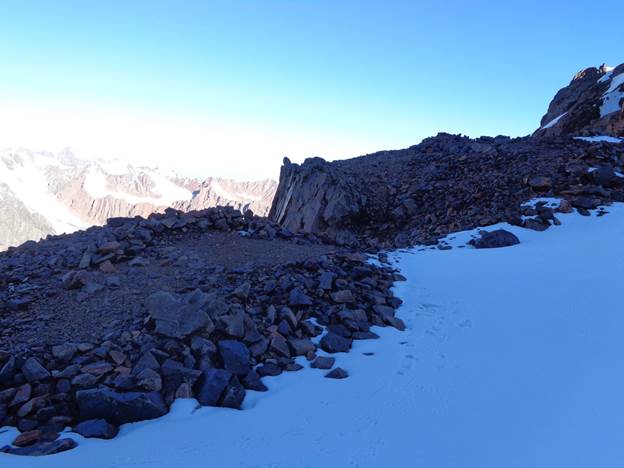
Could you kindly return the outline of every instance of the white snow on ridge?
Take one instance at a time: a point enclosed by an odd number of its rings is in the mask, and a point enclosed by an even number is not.
[[[540,233],[503,224],[486,228],[503,227],[517,234],[522,243],[513,247],[485,250],[458,247],[448,251],[416,248],[392,255],[408,281],[397,285],[396,293],[406,301],[397,314],[407,322],[408,330],[375,329],[382,339],[357,342],[350,353],[337,355],[337,363],[352,375],[341,382],[322,378],[323,371],[311,369],[264,379],[270,390],[267,394],[249,392],[242,411],[213,408],[196,409],[194,400],[179,400],[165,418],[122,426],[119,437],[111,441],[87,440],[71,435],[81,443],[77,449],[50,457],[24,458],[0,454],[0,463],[4,468],[139,467],[306,467],[557,468],[614,467],[624,458],[624,365],[623,316],[617,295],[624,272],[624,205],[616,204],[602,217],[559,214],[564,225]],[[16,431],[0,432],[0,446],[11,441]],[[456,233],[457,245],[470,238],[470,232]]]
[[[53,157],[47,157],[41,154],[34,154],[26,152],[18,152],[10,165],[4,164],[0,161],[0,182],[4,182],[16,196],[20,200],[32,211],[41,215],[51,224],[56,234],[71,232],[88,227],[88,223],[86,223],[72,213],[68,207],[58,200],[55,194],[48,190],[48,182],[45,172],[48,167],[63,165]]]
[[[83,187],[88,194],[94,198],[103,198],[110,196],[114,198],[123,200],[130,204],[145,203],[167,206],[172,204],[177,201],[192,199],[192,193],[188,190],[173,183],[166,177],[155,171],[150,171],[147,174],[155,184],[154,196],[140,196],[117,190],[112,189],[108,186],[106,173],[96,167],[91,167],[87,173],[84,180]],[[137,177],[138,173],[133,175]]]
[[[618,88],[622,85],[624,85],[624,73],[621,73],[611,78],[611,83],[607,91],[603,94],[602,103],[600,110],[601,118],[611,113],[620,111],[621,109],[620,101],[624,98],[624,91],[619,91]]]
[[[542,129],[547,129],[552,127],[557,124],[559,120],[567,114],[567,112],[564,112],[564,113],[555,118],[542,127]]]
[[[257,201],[261,199],[261,197],[239,192],[235,193],[228,192],[216,179],[212,179],[210,183],[211,189],[220,197],[229,200],[233,200],[252,201]]]
[[[589,142],[601,142],[616,143],[620,143],[624,141],[624,139],[619,138],[610,136],[602,135],[602,136],[580,137],[574,137],[574,139],[581,140]]]

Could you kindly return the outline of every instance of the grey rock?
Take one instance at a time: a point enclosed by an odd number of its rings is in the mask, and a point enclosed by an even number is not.
[[[244,376],[248,374],[250,366],[250,353],[248,348],[242,342],[231,340],[222,340],[218,343],[220,355],[223,361],[225,369],[233,374],[240,376]]]
[[[471,241],[475,248],[479,249],[490,248],[497,248],[516,245],[520,243],[519,239],[512,233],[503,229],[486,232],[486,231],[480,233],[480,238]]]
[[[77,433],[86,438],[112,439],[118,434],[118,428],[108,422],[104,419],[92,419],[81,422],[72,428],[73,432]]]
[[[146,368],[136,374],[136,379],[138,387],[144,390],[149,392],[156,391],[160,391],[162,388],[162,379],[160,374],[153,369]]]
[[[206,329],[208,334],[215,328],[209,316],[209,309],[214,308],[214,300],[208,295],[199,290],[183,295],[174,295],[168,292],[160,291],[153,294],[148,298],[148,307],[150,316],[155,322],[155,329],[157,333],[173,338],[183,338],[201,329]]]
[[[195,387],[195,391],[196,397],[200,404],[204,406],[219,406],[221,399],[221,397],[229,384],[233,376],[232,373],[222,369],[210,368],[203,371]]]
[[[321,274],[319,282],[319,287],[324,290],[331,290],[333,286],[333,282],[336,276],[333,272],[325,271]]]
[[[257,373],[260,377],[269,376],[276,376],[282,374],[282,368],[276,364],[271,362],[267,362],[260,366],[255,369]]]
[[[221,406],[230,408],[235,409],[240,409],[246,394],[245,389],[236,376],[234,376],[230,381],[225,390],[222,396]]]
[[[89,388],[95,386],[97,382],[98,378],[94,375],[86,373],[84,373],[75,376],[72,380],[71,383],[72,386],[80,388]]]
[[[306,306],[314,304],[313,303],[312,299],[299,288],[300,287],[295,287],[290,291],[289,296],[289,306],[293,307]]]
[[[323,356],[319,356],[309,365],[313,368],[322,369],[331,369],[333,366],[335,362],[335,358],[331,357]]]
[[[292,354],[295,356],[300,356],[305,355],[310,352],[314,352],[316,348],[314,344],[311,340],[307,339],[296,339],[292,338],[288,340],[288,341],[292,350]]]
[[[160,364],[151,351],[146,351],[137,362],[133,369],[133,373],[138,374],[145,369],[159,370]]]
[[[268,390],[266,386],[262,381],[259,375],[252,369],[246,376],[242,378],[241,382],[246,389],[257,391],[264,392]]]
[[[22,372],[26,378],[30,383],[36,383],[47,379],[51,377],[50,372],[44,367],[41,364],[36,358],[32,357],[25,361],[22,367]]]
[[[332,332],[329,332],[322,338],[319,344],[321,348],[325,351],[330,353],[343,352],[348,352],[351,346],[351,339],[346,338]]]
[[[81,420],[98,419],[104,419],[116,425],[161,417],[168,412],[167,408],[159,392],[143,393],[139,392],[119,393],[107,388],[96,388],[98,389],[80,390],[75,394]]]
[[[343,379],[348,377],[349,376],[348,372],[343,369],[339,367],[338,367],[328,372],[325,376],[326,378],[337,379]]]
[[[9,385],[12,381],[15,374],[17,370],[16,367],[16,360],[12,355],[4,364],[0,369],[0,386],[3,387]]]
[[[57,359],[64,361],[68,361],[72,359],[76,353],[77,349],[76,345],[70,344],[63,344],[57,345],[52,347],[52,355]]]

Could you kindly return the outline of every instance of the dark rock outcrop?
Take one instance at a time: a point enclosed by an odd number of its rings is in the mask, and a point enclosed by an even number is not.
[[[119,393],[108,388],[97,388],[86,390],[76,392],[76,400],[81,420],[104,419],[118,426],[125,423],[157,418],[166,414],[168,410],[159,392],[142,393],[138,392]]]
[[[599,68],[591,67],[578,72],[568,86],[561,89],[550,103],[548,110],[541,120],[541,127],[535,131],[534,136],[556,136],[565,135],[578,136],[607,135],[615,137],[624,137],[624,63],[612,69],[603,65]]]
[[[293,229],[302,229],[341,244],[378,248],[394,248],[417,244],[434,244],[440,238],[450,233],[503,222],[521,223],[522,204],[535,196],[558,197],[572,199],[582,195],[600,199],[597,204],[624,199],[623,178],[612,177],[612,171],[621,170],[624,163],[624,144],[598,143],[577,140],[567,136],[524,137],[512,139],[500,136],[472,139],[458,135],[440,134],[407,149],[381,152],[350,159],[328,162],[316,158],[297,165],[286,160],[281,172],[280,183],[270,214],[271,219]],[[589,169],[596,166],[607,166],[592,176]]]

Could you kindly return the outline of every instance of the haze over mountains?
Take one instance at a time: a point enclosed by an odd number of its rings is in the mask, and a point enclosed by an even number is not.
[[[206,208],[219,205],[231,206],[242,211],[249,209],[260,215],[267,215],[277,185],[275,181],[267,180],[244,182],[218,178],[197,179],[180,177],[174,173],[155,168],[137,167],[118,161],[91,160],[80,157],[69,149],[56,153],[18,149],[0,150],[0,206],[2,217],[0,224],[0,250],[31,240],[37,240],[49,234],[67,233],[104,223],[110,217],[146,216],[170,207],[185,211]]]

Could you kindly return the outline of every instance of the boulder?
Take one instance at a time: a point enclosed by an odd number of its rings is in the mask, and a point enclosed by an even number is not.
[[[552,186],[552,179],[548,177],[542,176],[534,176],[529,179],[528,183],[534,190],[539,191],[545,191],[549,190]]]
[[[480,234],[480,238],[469,241],[473,246],[478,249],[491,248],[497,248],[516,245],[520,243],[519,239],[512,233],[503,229],[500,229],[492,231],[482,231]]]
[[[308,354],[310,352],[314,352],[316,348],[313,342],[309,339],[296,339],[292,338],[288,340],[288,341],[292,350],[292,354],[295,356],[300,356]]]
[[[16,360],[12,355],[4,364],[0,369],[0,387],[4,387],[8,385],[12,382],[14,376],[17,370]]]
[[[294,307],[307,306],[312,305],[313,301],[308,295],[303,292],[301,288],[295,287],[290,291],[289,296],[289,306]]]
[[[348,377],[349,376],[348,372],[343,369],[339,367],[338,367],[325,374],[326,379],[327,378],[336,379],[343,379]]]
[[[351,291],[347,289],[343,290],[341,290],[331,294],[332,300],[337,303],[351,303],[355,302],[355,299]]]
[[[57,359],[64,362],[69,361],[73,358],[76,353],[77,349],[75,345],[69,344],[63,344],[57,345],[52,347],[52,355]]]
[[[331,353],[344,352],[348,352],[351,346],[352,340],[348,338],[343,337],[337,334],[332,332],[328,332],[320,341],[320,347],[325,351]]]
[[[245,395],[245,391],[239,380],[229,371],[222,369],[211,368],[203,371],[202,374],[195,387],[195,391],[196,397],[200,404],[206,406],[224,406],[232,408],[240,408]]]
[[[262,381],[259,375],[252,369],[241,381],[244,387],[250,390],[258,391],[263,392],[267,391],[268,389]]]
[[[181,339],[201,329],[207,329],[208,334],[215,328],[209,314],[220,307],[212,297],[199,290],[193,292],[182,295],[175,295],[169,292],[159,291],[148,297],[148,306],[150,317],[154,320],[156,333],[169,337]]]
[[[22,372],[26,378],[30,383],[36,383],[47,379],[51,377],[50,372],[44,367],[41,364],[36,358],[32,357],[25,361],[22,367]]]
[[[166,414],[168,410],[159,392],[142,393],[138,392],[119,393],[105,387],[94,389],[76,391],[76,400],[79,411],[80,420],[103,419],[116,425],[161,417]]]
[[[335,358],[326,356],[319,356],[309,365],[313,368],[322,369],[331,369],[333,366],[335,362]]]
[[[118,434],[118,428],[108,422],[104,419],[90,419],[82,422],[73,427],[73,432],[77,433],[86,438],[112,439]]]
[[[239,376],[244,376],[248,374],[250,367],[250,353],[248,348],[242,342],[231,340],[221,340],[218,344],[220,355],[223,361],[225,370]]]

